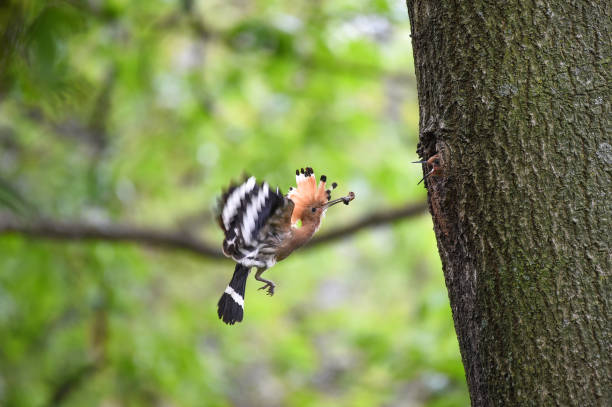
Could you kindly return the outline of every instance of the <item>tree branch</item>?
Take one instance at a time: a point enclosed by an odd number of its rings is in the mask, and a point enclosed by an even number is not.
[[[140,227],[131,225],[111,224],[96,224],[78,221],[69,222],[46,219],[40,219],[24,221],[11,216],[0,215],[0,234],[17,234],[34,238],[42,238],[56,240],[102,240],[116,242],[129,242],[166,249],[187,251],[200,256],[213,259],[224,259],[223,255],[219,249],[220,245],[211,244],[185,232],[165,230],[151,227]],[[374,213],[347,225],[321,234],[313,239],[305,248],[310,248],[349,236],[363,229],[374,227],[416,216],[424,212],[426,208],[426,203],[417,203]]]
[[[345,226],[317,235],[311,240],[305,248],[309,248],[343,238],[353,234],[363,229],[377,227],[388,223],[392,223],[417,216],[424,213],[427,208],[427,202],[414,203],[395,208],[387,209],[379,212],[375,212],[363,218]]]
[[[215,258],[223,258],[221,251],[215,246],[206,243],[189,234],[182,232],[168,231],[155,228],[116,224],[97,224],[78,221],[74,222],[57,221],[48,219],[39,219],[32,221],[21,221],[15,218],[0,216],[0,234],[18,234],[30,237],[43,238],[58,240],[98,240],[130,242],[163,248],[188,251],[204,257]]]
[[[88,363],[80,367],[61,380],[55,387],[49,399],[48,406],[55,406],[59,405],[68,398],[73,391],[79,387],[82,383],[84,381],[99,371],[102,364],[91,362],[93,363]]]

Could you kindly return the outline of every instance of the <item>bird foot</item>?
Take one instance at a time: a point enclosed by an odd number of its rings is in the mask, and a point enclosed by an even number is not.
[[[267,282],[264,286],[260,287],[259,290],[267,289],[267,295],[272,296],[274,295],[275,284],[271,282]]]

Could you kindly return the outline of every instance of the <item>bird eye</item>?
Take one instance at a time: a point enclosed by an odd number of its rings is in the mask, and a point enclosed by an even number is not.
[[[316,208],[314,207],[311,209],[313,213],[316,212]]]
[[[435,165],[439,165],[440,164],[439,160],[436,159],[434,162]]]

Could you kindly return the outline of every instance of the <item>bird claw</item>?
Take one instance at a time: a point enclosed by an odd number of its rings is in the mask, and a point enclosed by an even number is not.
[[[274,295],[275,284],[268,282],[263,286],[258,289],[259,290],[267,289],[267,295],[272,296]]]

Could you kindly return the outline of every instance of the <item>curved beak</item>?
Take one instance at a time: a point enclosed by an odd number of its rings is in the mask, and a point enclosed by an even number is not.
[[[417,184],[418,185],[422,182],[435,171],[435,168],[434,168],[426,174]]]
[[[324,210],[338,203],[342,202],[346,205],[355,198],[355,196],[354,192],[348,192],[350,193],[346,196],[330,201],[329,201],[325,204],[321,206]]]

